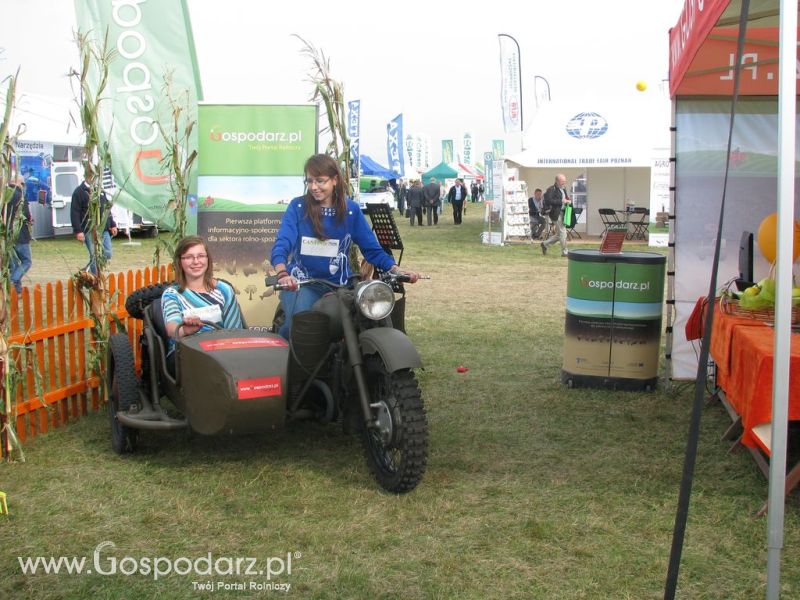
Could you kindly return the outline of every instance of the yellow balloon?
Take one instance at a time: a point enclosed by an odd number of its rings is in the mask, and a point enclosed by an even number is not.
[[[647,87],[647,85],[645,81],[639,80],[636,84],[636,89],[641,92],[645,91]]]
[[[772,213],[762,220],[757,233],[757,240],[758,246],[762,254],[768,262],[773,263],[776,261],[777,251],[777,227],[778,217],[777,213]],[[793,252],[793,262],[800,256],[800,223],[794,221]]]

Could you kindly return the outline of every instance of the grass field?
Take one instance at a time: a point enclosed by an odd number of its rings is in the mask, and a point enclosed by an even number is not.
[[[10,517],[0,517],[0,598],[114,598],[281,597],[281,592],[249,588],[267,583],[291,584],[288,595],[299,598],[472,599],[496,598],[589,599],[657,599],[663,595],[693,390],[685,386],[648,393],[568,389],[560,383],[567,261],[555,251],[543,257],[537,245],[481,246],[481,211],[470,205],[463,226],[455,227],[445,212],[437,227],[399,227],[406,247],[402,265],[432,275],[409,289],[406,326],[426,365],[418,374],[430,424],[428,471],[416,491],[400,497],[384,494],[370,478],[357,439],[343,436],[339,427],[300,423],[274,435],[233,439],[144,434],[140,453],[122,459],[111,452],[106,415],[97,413],[27,444],[27,463],[0,465],[0,489],[8,494]],[[730,421],[718,403],[704,408],[697,466],[678,591],[679,599],[763,598],[766,561],[766,519],[752,516],[766,498],[767,485],[747,452],[730,453],[720,437]],[[800,597],[800,504],[795,494],[787,503],[782,598]],[[85,557],[92,574],[23,575],[19,557]],[[33,280],[43,276],[44,263],[72,265],[84,258],[82,245],[71,241],[35,244]],[[204,570],[209,555],[225,571],[228,558],[257,558],[257,569],[285,567],[290,554],[292,571],[274,575],[207,575]],[[152,241],[142,239],[139,248],[116,245],[112,268],[147,265]],[[196,572],[155,577],[142,571],[157,558],[182,572],[188,561],[199,561]],[[219,588],[217,583],[243,584],[245,591]],[[597,247],[594,240],[570,247]]]

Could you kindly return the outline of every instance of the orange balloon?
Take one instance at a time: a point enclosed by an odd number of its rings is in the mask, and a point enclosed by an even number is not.
[[[777,213],[773,213],[764,218],[759,226],[757,234],[757,241],[759,249],[768,262],[773,263],[776,261],[777,253],[777,227],[778,217]],[[796,221],[794,223],[793,262],[800,256],[800,224]]]

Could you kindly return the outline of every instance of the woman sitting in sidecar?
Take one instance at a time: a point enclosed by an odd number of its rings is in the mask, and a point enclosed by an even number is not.
[[[174,359],[175,341],[182,337],[202,331],[211,331],[212,327],[202,322],[213,323],[225,329],[236,329],[243,328],[244,324],[240,308],[231,285],[226,282],[213,278],[213,261],[204,239],[198,236],[190,236],[182,239],[177,245],[173,261],[176,284],[165,289],[161,298],[163,317],[169,340],[168,360]]]

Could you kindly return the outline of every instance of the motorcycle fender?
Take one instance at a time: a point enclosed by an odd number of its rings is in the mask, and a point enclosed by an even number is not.
[[[423,366],[420,355],[411,341],[404,333],[396,329],[386,327],[365,330],[359,336],[362,353],[366,355],[378,353],[390,373],[403,369],[421,368]]]

